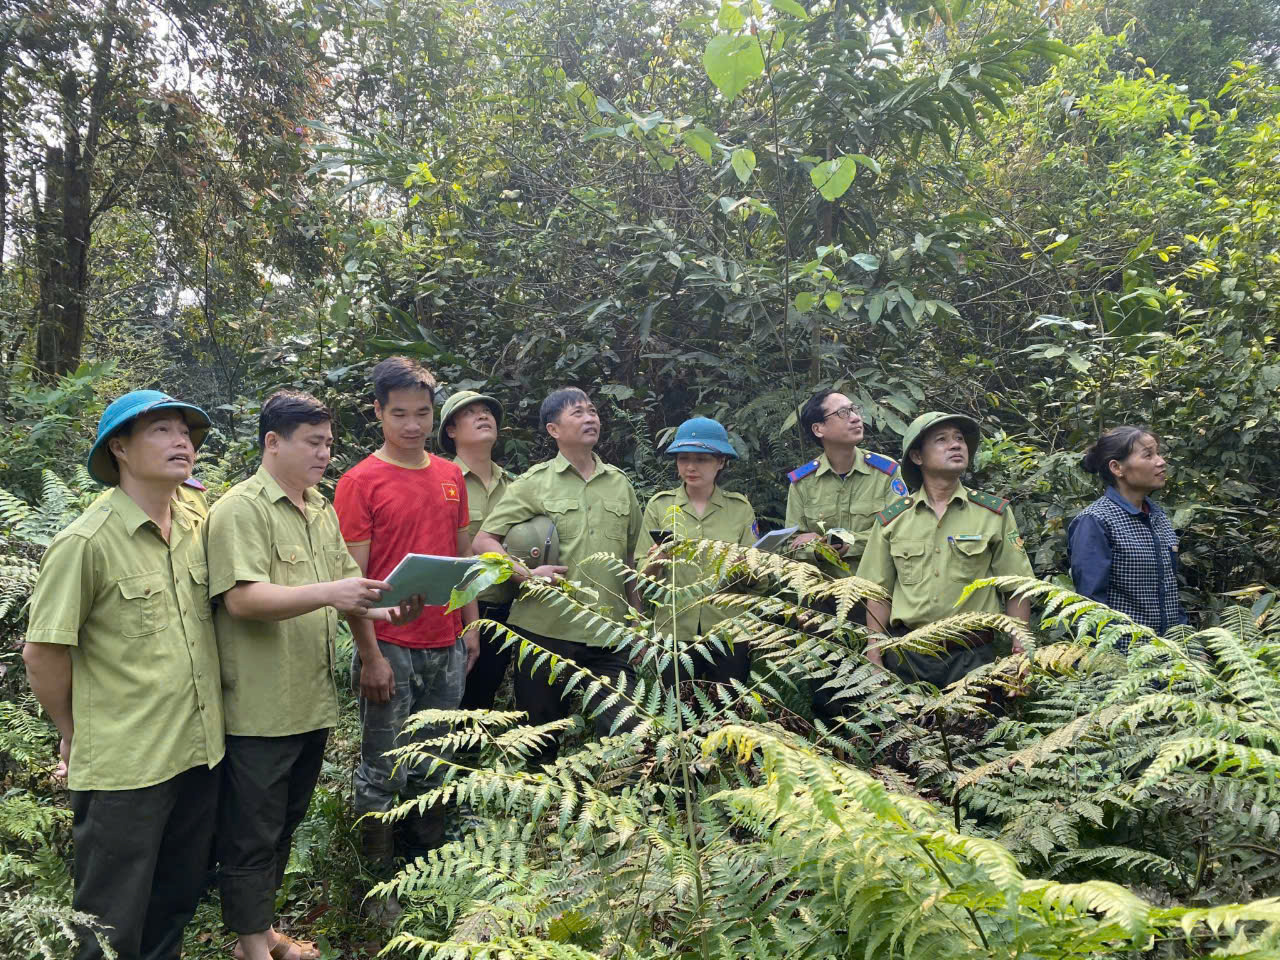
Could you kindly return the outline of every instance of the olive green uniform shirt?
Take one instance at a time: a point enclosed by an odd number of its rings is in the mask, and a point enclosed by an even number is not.
[[[32,600],[27,641],[71,646],[73,736],[69,764],[69,788],[75,791],[136,789],[159,784],[195,766],[215,766],[224,753],[223,714],[218,657],[211,616],[205,546],[201,519],[174,502],[168,543],[138,504],[117,487],[112,487],[54,539],[44,557]]]
[[[220,602],[214,617],[220,660],[226,731],[229,735],[273,737],[293,735],[336,725],[338,709],[334,667],[338,612],[327,606],[288,620],[271,622],[233,617]],[[268,582],[283,586],[303,586],[363,575],[341,536],[335,508],[313,488],[305,492],[305,512],[298,510],[264,466],[254,476],[232,487],[211,508],[207,530],[210,564],[209,593],[216,598],[241,582]]]
[[[857,570],[857,576],[881,585],[892,597],[890,623],[913,629],[961,612],[1003,612],[1004,607],[995,590],[977,590],[958,608],[954,605],[967,585],[977,578],[1013,575],[1034,576],[1011,508],[1006,503],[999,514],[977,503],[964,485],[959,485],[941,518],[937,517],[923,493],[912,494],[904,510],[885,524],[876,522]]]
[[[467,490],[469,513],[468,535],[473,539],[482,528],[482,522],[495,508],[514,479],[504,468],[496,463],[492,464],[491,477],[487,486],[467,465],[461,458],[455,457],[453,461],[461,470]],[[517,586],[513,581],[508,581],[488,587],[476,598],[482,603],[504,606],[510,604],[516,594]]]
[[[895,460],[855,448],[854,463],[849,473],[843,478],[832,469],[825,453],[816,460],[816,468],[791,483],[788,493],[785,526],[799,528],[797,533],[817,533],[821,535],[832,529],[841,528],[857,536],[857,542],[849,545],[844,556],[851,569],[856,569],[877,515],[885,506],[906,495],[907,490]],[[811,546],[797,551],[797,556],[812,561],[815,555]],[[872,458],[892,466],[892,473],[886,473],[870,463]]]
[[[178,486],[175,492],[174,498],[203,520],[208,516],[209,508],[204,491],[183,483]]]
[[[714,487],[704,514],[699,518],[693,511],[685,488],[682,484],[676,488],[660,492],[653,496],[646,506],[636,552],[637,566],[643,566],[647,555],[654,543],[649,531],[674,530],[678,538],[712,540],[750,547],[758,539],[754,510],[746,496]],[[705,633],[729,615],[704,602],[689,609],[678,610],[674,619],[676,637],[687,639]],[[676,587],[688,586],[715,573],[713,564],[701,565],[678,560],[673,574]],[[672,608],[664,606],[655,611],[656,624],[661,633],[672,634]]]
[[[552,460],[537,464],[510,485],[498,506],[482,524],[483,531],[501,539],[516,524],[544,514],[555,522],[559,541],[558,564],[568,567],[566,578],[596,592],[595,609],[616,620],[622,620],[627,608],[625,577],[588,558],[597,553],[608,553],[625,562],[632,559],[641,527],[641,511],[630,481],[621,470],[594,457],[595,470],[587,482],[561,453]],[[509,626],[562,640],[590,644],[599,642],[581,618],[573,622],[548,604],[521,593],[513,603]]]

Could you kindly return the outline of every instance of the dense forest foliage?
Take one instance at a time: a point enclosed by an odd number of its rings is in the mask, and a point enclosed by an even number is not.
[[[225,0],[10,0],[0,11],[0,904],[0,953],[65,956],[69,814],[52,779],[53,739],[21,677],[24,607],[44,545],[96,492],[81,465],[103,405],[130,388],[157,386],[205,406],[217,421],[196,470],[215,496],[254,470],[258,403],[279,385],[314,391],[342,420],[331,479],[376,442],[367,371],[392,352],[422,357],[449,392],[481,386],[508,406],[499,458],[518,470],[549,455],[535,412],[548,389],[573,383],[593,394],[605,417],[602,456],[625,467],[642,497],[675,481],[659,450],[672,427],[695,413],[720,418],[745,457],[728,474],[768,525],[781,525],[787,470],[811,457],[794,412],[815,387],[837,385],[867,410],[869,448],[897,456],[906,423],[924,409],[966,412],[985,426],[973,484],[1011,499],[1039,577],[1031,651],[934,697],[867,670],[851,608],[865,588],[759,555],[721,555],[721,578],[682,590],[683,601],[733,605],[735,627],[759,644],[754,689],[721,703],[653,685],[628,694],[647,724],[615,742],[584,741],[543,781],[521,769],[529,735],[512,713],[459,719],[458,731],[484,761],[453,773],[467,817],[455,848],[397,881],[409,910],[398,946],[420,956],[1276,956],[1280,942],[1280,722],[1280,631],[1271,608],[1280,544],[1280,356],[1280,6],[1271,0],[776,0],[689,4],[633,0]],[[1126,626],[1068,591],[1065,525],[1097,494],[1078,457],[1103,426],[1149,422],[1172,465],[1162,500],[1178,529],[1190,632],[1118,658],[1104,638]],[[373,955],[382,941],[357,908],[366,890],[346,806],[357,728],[348,709],[288,874],[284,908],[338,957]],[[802,690],[820,682],[859,706],[845,729],[814,726]],[[217,955],[225,941],[211,904],[193,930],[188,956]],[[600,629],[653,664],[662,660],[641,623]],[[983,720],[988,686],[1021,693],[1000,722]],[[675,595],[659,578],[646,589],[657,604]]]

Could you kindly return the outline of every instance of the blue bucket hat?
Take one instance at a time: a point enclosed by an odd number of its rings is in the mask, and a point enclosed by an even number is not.
[[[738,455],[729,441],[726,429],[716,420],[705,417],[696,417],[685,421],[678,428],[674,438],[665,451],[669,456],[681,453],[706,453],[726,456],[737,460]]]
[[[212,421],[201,408],[178,400],[162,392],[154,390],[137,390],[124,395],[111,403],[103,413],[98,424],[97,437],[87,459],[87,470],[94,479],[107,486],[117,485],[120,479],[118,467],[108,449],[107,442],[125,426],[141,415],[163,409],[181,410],[189,428],[194,449],[199,450]]]

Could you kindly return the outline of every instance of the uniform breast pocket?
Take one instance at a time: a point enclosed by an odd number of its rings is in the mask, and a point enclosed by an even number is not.
[[[167,614],[164,596],[164,580],[159,572],[123,578],[117,583],[121,598],[120,632],[126,637],[135,638],[148,636],[158,633],[167,626]]]
[[[600,535],[619,542],[625,542],[627,535],[630,512],[629,505],[626,501],[616,500],[604,500],[599,505],[597,515],[594,519]]]
[[[878,514],[882,508],[881,504],[874,502],[856,502],[850,507],[847,528],[860,534],[868,534],[872,527]]]
[[[305,585],[313,581],[309,574],[310,563],[310,558],[305,548],[301,545],[283,544],[275,544],[276,557],[273,566],[272,581],[280,585],[294,586]]]
[[[330,580],[344,579],[347,575],[346,569],[347,559],[350,555],[345,547],[328,547],[324,550],[327,575]]]
[[[893,558],[897,577],[900,583],[909,585],[920,583],[925,578],[925,563],[926,547],[922,541],[899,541],[891,544],[890,551]]]
[[[544,501],[545,512],[555,522],[558,537],[561,541],[574,539],[582,535],[585,525],[585,512],[580,501],[575,498],[554,498]]]
[[[983,537],[977,540],[965,540],[955,539],[948,542],[951,553],[948,564],[948,571],[952,580],[967,583],[990,574],[990,559],[988,553],[990,538]]]
[[[189,567],[191,602],[193,607],[200,619],[207,620],[211,617],[212,611],[208,588],[209,584],[208,569],[207,564],[194,564]]]

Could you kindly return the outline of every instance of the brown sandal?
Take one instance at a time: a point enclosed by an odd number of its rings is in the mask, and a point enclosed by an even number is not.
[[[298,940],[293,938],[286,934],[277,931],[278,939],[270,951],[273,960],[319,960],[321,955],[314,942]]]

